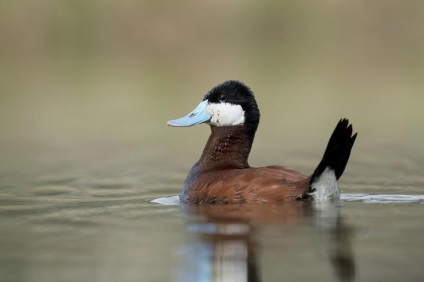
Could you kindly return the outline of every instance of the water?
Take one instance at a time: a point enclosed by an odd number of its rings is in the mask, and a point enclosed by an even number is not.
[[[0,281],[277,281],[383,281],[422,281],[424,257],[423,197],[424,193],[422,138],[418,127],[410,126],[418,121],[408,118],[400,122],[404,132],[399,135],[398,128],[386,127],[372,123],[373,112],[355,113],[351,119],[359,133],[349,164],[341,180],[342,198],[339,203],[319,206],[299,202],[276,205],[189,208],[152,202],[166,196],[172,205],[188,170],[198,158],[209,132],[206,126],[178,130],[166,127],[166,120],[186,113],[192,105],[183,106],[173,114],[172,103],[160,98],[150,98],[149,111],[138,114],[117,117],[131,123],[124,126],[114,120],[115,116],[102,115],[104,121],[87,119],[87,125],[82,121],[85,117],[69,115],[57,116],[55,122],[47,119],[29,129],[24,127],[3,138],[0,167]],[[318,117],[322,107],[298,120],[285,119],[276,124],[275,117],[288,114],[267,104],[268,100],[284,104],[285,97],[268,97],[260,96],[263,118],[252,152],[251,163],[258,166],[274,164],[288,165],[306,173],[313,171],[324,149],[328,137],[337,120]],[[15,112],[9,120],[26,119],[25,110]],[[102,101],[102,97],[82,106],[87,110]],[[188,101],[198,103],[197,95],[193,95]],[[60,108],[68,104],[56,101],[56,106]],[[375,125],[380,131],[371,130]],[[130,102],[125,103],[131,110]]]
[[[15,166],[4,167],[1,176],[0,221],[2,228],[0,235],[0,281],[250,281],[281,281],[282,277],[290,281],[313,279],[321,281],[421,281],[424,243],[422,222],[424,195],[417,192],[423,188],[421,177],[412,169],[405,169],[389,180],[376,169],[373,178],[365,172],[370,168],[357,166],[354,153],[341,185],[345,192],[339,202],[316,205],[309,203],[299,202],[276,205],[252,205],[204,207],[183,207],[178,205],[176,196],[189,164],[172,164],[167,172],[157,171],[156,167],[167,167],[165,156],[177,160],[179,154],[161,145],[151,146],[151,153],[138,153],[139,143],[114,151],[109,146],[93,148],[91,152],[78,153],[72,149],[61,151],[29,151],[15,160]],[[289,158],[288,162],[305,162],[304,172],[314,163],[313,156],[305,156],[299,151],[300,158]],[[196,158],[197,152],[191,152],[187,158]]]

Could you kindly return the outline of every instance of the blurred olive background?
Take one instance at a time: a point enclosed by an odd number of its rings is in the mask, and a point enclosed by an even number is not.
[[[0,281],[168,281],[181,271],[176,265],[185,263],[181,247],[196,242],[195,234],[190,235],[185,222],[190,220],[178,207],[166,207],[149,202],[157,197],[177,195],[187,171],[199,156],[209,133],[208,127],[168,128],[165,121],[183,116],[195,107],[210,88],[228,79],[242,80],[255,92],[262,114],[250,161],[253,166],[276,164],[289,165],[308,174],[317,165],[336,122],[343,117],[349,118],[359,135],[341,183],[343,192],[374,194],[423,194],[424,140],[424,0],[239,1],[233,0],[201,1],[69,0],[2,0],[0,4],[0,221]],[[422,202],[408,204],[354,203],[342,201],[343,223],[349,221],[359,281],[422,281]],[[262,252],[260,263],[266,281],[282,279],[333,281],[328,258],[316,247],[327,246],[333,251],[334,244],[325,244],[320,230],[301,221],[292,228],[270,229],[259,234],[258,245]]]
[[[424,66],[424,2],[384,0],[374,1],[174,1],[26,0],[0,2],[0,144],[3,157],[3,169],[30,163],[83,161],[98,165],[138,155],[135,159],[148,170],[156,171],[159,164],[164,170],[187,169],[198,155],[207,137],[207,128],[171,129],[166,126],[166,121],[187,114],[211,87],[225,80],[238,79],[249,85],[256,94],[262,113],[262,120],[252,159],[255,164],[284,163],[286,159],[310,170],[321,155],[332,129],[339,118],[348,117],[360,133],[352,160],[352,166],[362,172],[360,166],[374,160],[374,165],[393,168],[399,165],[416,168],[422,163]],[[313,162],[303,163],[289,153],[294,151],[315,158]],[[382,157],[389,155],[390,164]],[[281,161],[275,157],[281,153]]]

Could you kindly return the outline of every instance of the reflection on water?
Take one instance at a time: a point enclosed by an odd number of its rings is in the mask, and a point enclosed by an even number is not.
[[[228,281],[263,281],[260,262],[261,250],[261,244],[257,240],[257,234],[267,225],[275,225],[285,228],[290,228],[304,222],[315,232],[314,236],[320,238],[320,243],[328,254],[328,263],[333,268],[338,281],[353,281],[355,276],[355,263],[351,245],[352,228],[345,223],[339,211],[339,205],[335,203],[327,203],[315,206],[310,202],[294,202],[277,205],[255,205],[195,206],[185,207],[186,212],[194,217],[187,224],[188,231],[195,234],[195,239],[184,247],[182,268],[178,281],[213,281],[217,282]],[[284,258],[277,262],[284,265]],[[283,258],[284,250],[280,250]],[[309,268],[305,265],[305,272]]]

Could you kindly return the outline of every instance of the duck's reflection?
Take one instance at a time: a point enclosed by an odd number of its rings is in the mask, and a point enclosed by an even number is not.
[[[266,226],[273,225],[280,225],[290,228],[295,228],[300,224],[312,224],[320,237],[320,241],[329,253],[329,261],[334,269],[339,281],[354,281],[355,265],[350,244],[351,230],[343,221],[337,204],[314,205],[310,202],[295,202],[278,205],[224,205],[202,206],[188,206],[183,208],[191,215],[187,224],[188,231],[194,235],[194,240],[185,246],[183,264],[180,270],[179,281],[214,281],[218,282],[225,281],[262,281],[259,261],[260,247],[256,239],[256,233]],[[284,261],[279,261],[278,264],[284,264]]]
[[[356,270],[351,241],[353,234],[353,228],[348,225],[343,219],[341,215],[338,203],[325,202],[323,203],[315,203],[314,207],[315,209],[315,223],[320,234],[323,235],[323,240],[320,240],[325,246],[328,251],[333,268],[340,282],[341,281],[355,281],[355,274]]]

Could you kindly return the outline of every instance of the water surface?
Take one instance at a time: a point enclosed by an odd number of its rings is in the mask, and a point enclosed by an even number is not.
[[[341,184],[345,191],[340,202],[317,205],[307,202],[286,203],[279,205],[252,205],[201,207],[184,207],[177,205],[164,205],[150,202],[158,198],[177,195],[186,172],[177,166],[167,172],[158,172],[151,166],[165,166],[161,160],[142,161],[150,155],[135,153],[137,146],[127,148],[101,162],[101,167],[92,155],[79,156],[73,160],[64,152],[58,156],[47,152],[35,153],[18,168],[9,166],[1,175],[0,218],[2,229],[0,240],[1,252],[0,256],[2,281],[229,281],[301,281],[315,279],[322,281],[400,281],[420,281],[423,276],[422,265],[424,258],[422,251],[424,228],[422,224],[423,206],[422,182],[401,182],[403,178],[421,181],[419,176],[408,170],[398,172],[389,186],[385,177],[353,174],[362,169],[351,163]],[[165,148],[151,152],[153,156],[173,155]],[[36,157],[50,159],[38,162]]]

